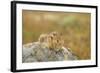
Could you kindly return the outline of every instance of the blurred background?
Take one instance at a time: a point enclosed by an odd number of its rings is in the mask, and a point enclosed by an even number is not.
[[[91,36],[90,37],[91,29],[91,14],[89,13],[83,13],[67,12],[59,12],[45,11],[41,11],[27,10],[23,10],[22,12],[22,16],[23,32],[23,44],[34,42],[36,42],[38,39],[40,35],[40,34],[47,33],[51,32],[56,31],[60,33],[62,33],[63,37],[65,44],[64,42],[64,47],[69,48],[70,48],[75,55],[79,57],[78,58],[79,60],[83,60],[90,59],[91,57],[91,46],[90,44],[91,40],[90,42]]]

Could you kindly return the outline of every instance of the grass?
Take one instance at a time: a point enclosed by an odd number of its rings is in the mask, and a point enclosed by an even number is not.
[[[61,12],[57,12],[41,11],[35,11],[27,10],[23,10],[22,14],[23,32],[23,44],[24,44],[37,41],[39,36],[41,35],[39,34],[48,33],[54,31],[56,31],[63,34],[63,38],[65,43],[64,45],[67,49],[67,47],[71,49],[74,54],[77,55],[80,60],[84,60],[92,58],[91,57],[91,52],[90,41],[91,43],[90,39],[91,31],[90,33],[91,29],[90,31],[91,23],[90,22],[91,15],[88,13],[83,13]]]

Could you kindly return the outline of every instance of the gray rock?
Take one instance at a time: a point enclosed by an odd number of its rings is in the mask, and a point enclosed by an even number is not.
[[[42,62],[53,61],[57,61],[72,60],[77,60],[77,57],[67,48],[63,47],[60,49],[51,49],[43,46],[39,43],[38,42],[35,42],[31,43],[23,45],[22,54],[22,61],[23,63],[38,62]]]

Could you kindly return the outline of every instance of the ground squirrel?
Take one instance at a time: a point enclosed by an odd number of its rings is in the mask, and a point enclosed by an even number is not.
[[[41,34],[39,38],[39,42],[43,44],[45,45],[43,46],[45,46],[52,49],[61,49],[62,48],[64,44],[64,39],[63,41],[62,35],[57,32],[52,32],[48,34]]]

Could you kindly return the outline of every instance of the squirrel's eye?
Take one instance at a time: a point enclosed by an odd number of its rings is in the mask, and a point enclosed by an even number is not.
[[[59,42],[59,40],[56,41]]]

